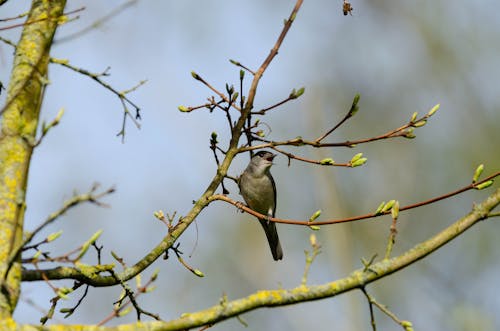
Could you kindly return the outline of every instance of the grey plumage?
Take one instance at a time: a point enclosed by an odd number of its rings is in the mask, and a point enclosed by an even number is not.
[[[241,194],[249,207],[254,210],[270,217],[274,217],[276,209],[276,188],[274,180],[270,172],[270,168],[275,154],[265,151],[260,151],[253,156],[247,167],[240,177],[238,182]],[[258,219],[266,234],[274,260],[281,260],[283,257],[283,253],[276,228],[276,224],[267,220]]]

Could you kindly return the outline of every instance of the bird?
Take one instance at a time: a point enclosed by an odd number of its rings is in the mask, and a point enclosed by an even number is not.
[[[269,170],[273,164],[273,160],[276,155],[268,151],[258,151],[251,159],[248,165],[239,178],[238,183],[240,193],[248,206],[253,210],[269,217],[275,217],[277,195],[275,182]],[[276,228],[276,224],[268,219],[258,219],[265,232],[272,254],[274,260],[277,261],[283,259],[283,253]]]

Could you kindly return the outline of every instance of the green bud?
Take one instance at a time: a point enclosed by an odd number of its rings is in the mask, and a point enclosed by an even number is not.
[[[200,76],[196,73],[197,72],[191,71],[191,74],[194,79],[199,80],[200,80]]]
[[[418,112],[414,112],[411,118],[410,122],[414,122],[416,119],[418,115]]]
[[[74,291],[73,290],[73,289],[66,287],[62,287],[58,289],[57,294],[61,299],[68,299],[67,293],[68,294]]]
[[[44,119],[42,122],[41,130],[42,128],[42,134],[44,134],[44,135],[48,132],[49,128],[49,126],[47,126],[47,124]]]
[[[430,117],[431,116],[440,108],[440,104],[436,104],[428,113],[427,115]]]
[[[244,70],[240,70],[240,80],[243,80],[244,79],[245,71]]]
[[[357,93],[354,98],[353,101],[353,105],[357,105],[360,99],[360,95],[361,94]]]
[[[59,64],[64,64],[62,65],[69,64],[69,60],[67,59],[61,59],[51,58],[51,62]]]
[[[139,288],[141,287],[142,278],[140,274],[137,274],[135,278],[136,283],[136,287]]]
[[[315,235],[313,234],[311,234],[310,237],[309,236],[311,246],[313,247],[317,245],[317,239]]]
[[[260,137],[265,137],[265,134],[263,130],[259,130],[255,133]]]
[[[80,252],[75,260],[78,260],[82,258],[84,254],[88,251],[89,247],[99,238],[103,231],[104,230],[98,230],[97,232],[93,234],[89,240],[88,240],[83,244],[81,249]]]
[[[420,127],[424,126],[427,122],[426,120],[423,120],[419,121],[413,124],[413,127]]]
[[[399,215],[399,201],[396,201],[392,207],[391,210],[391,215],[393,219],[397,219]]]
[[[182,112],[190,112],[191,110],[191,109],[187,107],[180,105],[182,106],[178,106],[178,110]]]
[[[61,230],[59,231],[48,235],[46,239],[47,242],[51,242],[57,239],[61,235],[63,231]]]
[[[391,200],[387,202],[382,209],[381,212],[385,212],[391,209],[394,205],[396,201],[397,200]]]
[[[131,307],[128,307],[118,312],[118,316],[121,317],[126,315],[131,312],[132,308],[131,310]]]
[[[487,181],[482,183],[474,187],[475,189],[480,190],[487,188],[492,185],[494,181],[493,180],[489,180]]]
[[[204,273],[198,269],[194,269],[193,272],[196,276],[200,277],[204,277]]]
[[[90,244],[93,244],[100,236],[103,232],[103,230],[97,230],[99,231],[95,232],[89,240]]]
[[[236,101],[239,95],[239,92],[237,92],[233,94],[231,100],[232,102]]]
[[[357,154],[353,156],[350,162],[353,163],[360,159],[363,155],[363,153],[357,153]]]
[[[230,63],[234,64],[235,65],[240,65],[240,63],[239,62],[232,59],[229,59]]]
[[[121,261],[122,260],[115,252],[111,251],[111,253],[112,257],[118,261]]]
[[[305,91],[305,87],[301,87],[295,94],[296,99],[297,98],[301,96]]]
[[[414,133],[414,128],[412,127],[410,128],[409,128],[405,131],[404,136],[405,138],[412,139],[416,137],[416,135]]]
[[[367,158],[362,158],[355,161],[356,162],[351,163],[351,167],[355,167],[363,165],[365,162],[366,164]]]
[[[159,220],[161,221],[165,220],[165,216],[163,212],[164,211],[159,210],[159,211],[154,212],[154,216]]]
[[[64,114],[65,111],[64,108],[61,108],[58,112],[54,120],[54,125],[58,124],[60,120]]]
[[[412,323],[408,321],[401,321],[401,325],[405,330],[406,331],[414,331]]]
[[[157,278],[160,270],[157,267],[157,270],[156,268],[151,276],[151,281],[155,281]]]
[[[59,311],[59,312],[64,314],[67,313],[71,313],[75,310],[72,308],[61,308]]]
[[[482,173],[484,169],[484,164],[480,164],[476,169],[474,174],[472,182],[474,183],[477,182],[477,181]]]
[[[379,215],[382,211],[383,207],[384,207],[386,202],[384,201],[382,201],[377,208],[375,212],[375,215]]]
[[[153,292],[156,288],[156,286],[148,286],[145,290],[146,294],[147,293]]]
[[[326,158],[320,161],[321,166],[322,165],[332,165],[334,164],[334,160],[331,158]]]
[[[33,260],[37,260],[41,254],[42,252],[39,250],[37,250],[35,254],[34,254],[32,258]]]
[[[360,99],[360,95],[361,94],[357,93],[354,98],[352,103],[351,108],[349,112],[350,117],[351,116],[355,115],[359,109],[358,104],[358,103]]]
[[[316,231],[320,230],[320,226],[314,225],[309,225],[309,228],[312,230]]]
[[[214,141],[212,142],[217,143],[217,136],[218,136],[216,132],[215,131],[211,133],[211,141]]]
[[[311,222],[315,220],[320,216],[322,211],[321,210],[317,210],[310,218],[309,221]]]
[[[401,326],[406,327],[404,328],[408,327],[412,327],[412,323],[409,321],[401,321]]]

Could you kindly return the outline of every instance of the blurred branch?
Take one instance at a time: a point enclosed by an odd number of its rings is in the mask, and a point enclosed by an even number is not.
[[[64,23],[68,21],[67,15],[69,15],[85,10],[85,7],[83,7],[76,9],[62,14],[62,16],[58,17],[43,17],[38,19],[28,20],[22,23],[15,24],[10,26],[0,28],[0,31],[12,29],[25,26],[50,20],[53,22],[56,22],[60,24]],[[22,14],[15,17],[1,20],[0,21],[7,21],[16,19],[21,18],[26,16],[26,14]],[[80,16],[76,16],[76,17],[72,19],[76,19]]]
[[[122,4],[111,11],[111,12],[96,20],[91,24],[87,27],[77,32],[73,33],[61,38],[54,41],[54,44],[59,44],[74,40],[75,39],[80,37],[97,28],[107,21],[117,16],[122,12],[136,3],[139,0],[130,0]]]
[[[303,275],[301,282],[301,286],[306,286],[310,268],[316,257],[320,254],[320,250],[321,246],[317,241],[315,234],[311,234],[310,237],[310,244],[312,249],[312,253],[307,250],[304,251],[305,255],[305,265]]]

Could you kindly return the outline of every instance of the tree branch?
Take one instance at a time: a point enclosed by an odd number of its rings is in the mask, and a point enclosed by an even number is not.
[[[310,221],[287,219],[282,219],[261,214],[251,209],[239,201],[234,200],[224,195],[218,194],[209,197],[210,201],[220,200],[232,204],[241,210],[258,218],[278,223],[309,226],[327,225],[350,222],[368,219],[390,214],[391,212],[390,207],[388,210],[381,212],[377,211],[372,213],[356,216],[340,219],[334,219],[323,221]],[[475,189],[482,184],[490,182],[494,178],[500,176],[500,172],[497,172],[479,181],[440,196],[416,203],[404,206],[399,208],[399,211],[403,211],[419,207],[437,202],[462,193],[469,190]]]
[[[154,322],[134,324],[134,330],[183,330],[213,324],[242,314],[249,311],[264,307],[275,307],[328,298],[356,289],[360,289],[369,284],[407,267],[425,257],[460,235],[477,223],[487,218],[490,212],[500,204],[500,188],[481,203],[476,205],[471,212],[431,238],[416,245],[411,249],[400,255],[389,260],[385,260],[372,264],[367,268],[363,268],[353,271],[348,277],[320,285],[306,286],[302,285],[291,289],[267,290],[259,291],[246,297],[231,301],[227,301],[197,312],[184,314],[178,319],[165,322]],[[94,326],[81,326],[82,331],[96,330]],[[57,330],[59,326],[53,325],[45,329],[46,331]],[[22,331],[27,331],[29,326],[16,329]],[[108,331],[112,328],[99,328],[98,331]],[[0,320],[0,327],[6,322]]]

